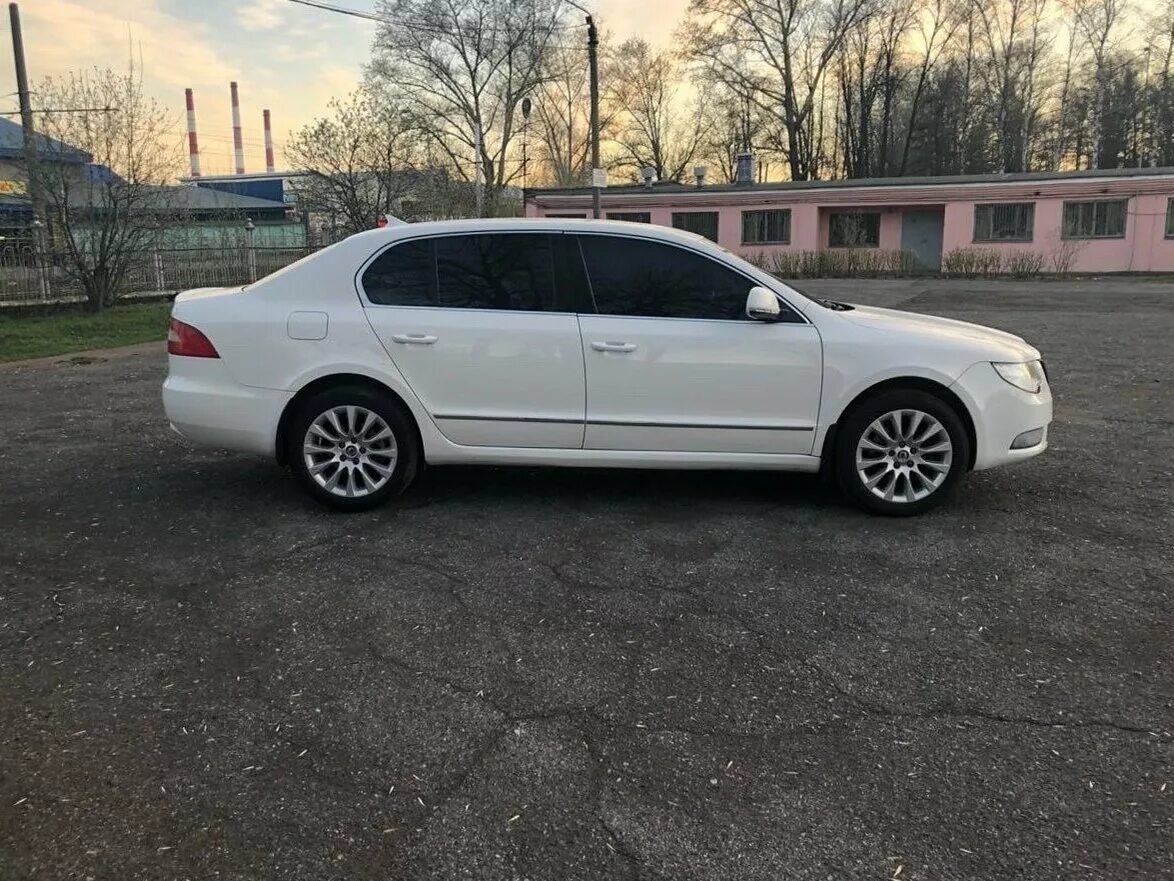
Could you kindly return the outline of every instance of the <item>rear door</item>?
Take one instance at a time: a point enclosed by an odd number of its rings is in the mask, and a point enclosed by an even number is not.
[[[745,315],[746,296],[755,281],[705,254],[667,243],[632,237],[585,233],[578,236],[598,314],[580,316],[587,384],[585,449],[808,454],[812,449],[821,391],[823,346],[815,328],[783,303],[783,320],[774,324],[750,320]]]
[[[555,254],[565,237],[557,234],[504,232],[430,237],[399,242],[373,259],[362,271],[360,281],[370,323],[411,388],[444,435],[458,445],[579,449],[582,443],[585,411],[584,369],[573,293],[557,289]]]

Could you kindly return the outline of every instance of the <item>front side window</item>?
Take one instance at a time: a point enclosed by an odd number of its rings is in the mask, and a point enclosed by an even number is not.
[[[746,211],[742,212],[742,244],[790,244],[791,209],[779,209],[777,210]]]
[[[651,212],[607,212],[607,219],[613,220],[641,223],[647,224],[651,223]]]
[[[974,242],[1031,241],[1033,237],[1034,203],[976,204],[974,211]]]
[[[834,212],[829,215],[829,247],[879,247],[880,214],[875,212]]]
[[[1124,238],[1125,232],[1128,200],[1101,200],[1081,202],[1065,202],[1063,208],[1063,238],[1068,239],[1112,238]]]
[[[745,314],[746,299],[753,281],[706,256],[664,243],[605,235],[582,235],[579,239],[598,312],[603,315],[730,320],[749,320]]]
[[[672,227],[698,234],[714,242],[718,242],[718,212],[672,212]]]

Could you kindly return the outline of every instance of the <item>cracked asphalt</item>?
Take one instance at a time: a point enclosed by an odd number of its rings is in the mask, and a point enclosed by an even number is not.
[[[398,505],[348,517],[318,510],[274,464],[191,447],[167,429],[158,394],[166,363],[160,350],[0,369],[0,878],[6,879],[772,879],[1174,879],[1174,642],[1171,638],[1174,441],[1174,283],[1121,279],[1097,282],[827,282],[804,285],[818,293],[970,319],[1023,334],[1045,351],[1058,402],[1050,452],[1029,464],[969,476],[948,507],[912,521],[869,518],[813,477],[759,474],[432,468]]]

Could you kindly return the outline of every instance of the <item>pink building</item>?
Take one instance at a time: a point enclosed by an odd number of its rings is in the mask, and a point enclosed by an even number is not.
[[[608,218],[676,226],[697,232],[744,256],[850,247],[908,251],[927,269],[941,269],[943,255],[961,249],[995,252],[1004,259],[1016,253],[1040,255],[1045,272],[1063,268],[1077,272],[1174,272],[1174,167],[1066,172],[775,183],[743,183],[703,186],[669,183],[607,187],[602,192],[602,208]],[[590,188],[527,190],[524,202],[527,217],[590,217],[592,201]]]

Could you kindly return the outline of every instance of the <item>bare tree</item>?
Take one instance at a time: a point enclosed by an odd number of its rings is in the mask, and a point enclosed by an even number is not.
[[[1107,94],[1113,73],[1109,62],[1116,49],[1116,32],[1121,21],[1128,9],[1126,0],[1074,0],[1070,8],[1076,30],[1083,38],[1091,57],[1093,89],[1093,129],[1091,137],[1093,154],[1092,165],[1097,168],[1105,167],[1107,158],[1104,152],[1106,104]]]
[[[40,133],[54,140],[45,142],[31,174],[36,176],[45,202],[51,245],[67,277],[82,287],[90,310],[99,311],[114,301],[138,255],[151,245],[160,225],[173,209],[172,191],[165,186],[182,168],[181,142],[174,133],[177,120],[144,92],[141,75],[132,62],[124,74],[105,68],[44,79],[35,92],[42,107],[80,111],[44,113],[37,119]],[[90,163],[76,161],[79,151],[89,156]]]
[[[412,170],[415,149],[414,132],[403,112],[386,96],[366,86],[343,98],[332,99],[328,104],[329,115],[315,120],[290,136],[285,153],[299,176],[299,202],[306,210],[323,214],[338,234],[347,235],[374,227],[380,214],[404,214],[403,200],[417,182]]]
[[[614,165],[636,171],[646,166],[652,167],[659,180],[681,180],[697,157],[711,124],[697,101],[686,104],[681,95],[682,71],[673,57],[667,52],[656,52],[642,38],[632,38],[620,45],[608,60],[605,72],[608,104],[617,117],[614,142],[619,150]]]
[[[873,13],[877,0],[691,0],[689,9],[691,18],[687,44],[690,54],[709,70],[711,77],[724,80],[753,95],[756,104],[781,118],[782,128],[779,149],[786,158],[792,180],[804,180],[820,176],[821,145],[817,136],[817,120],[823,80],[849,33]]]
[[[583,184],[589,172],[590,140],[587,54],[579,47],[560,46],[552,50],[548,64],[548,75],[533,97],[534,108],[530,125],[536,149],[536,162],[531,161],[530,178],[544,178],[556,186],[573,186]],[[607,128],[607,116],[601,118],[601,128]],[[534,166],[539,166],[538,174],[534,173]]]
[[[1024,171],[1032,148],[1031,139],[1041,107],[1035,87],[1035,73],[1042,57],[1051,46],[1043,14],[1049,0],[973,0],[972,8],[977,27],[975,51],[977,58],[976,72],[982,87],[983,109],[992,117],[996,143],[992,146],[1000,158],[1000,171]]]
[[[369,76],[403,95],[420,131],[446,157],[455,174],[467,180],[474,180],[477,164],[481,169],[490,212],[502,190],[521,173],[513,148],[521,123],[520,100],[550,78],[551,51],[565,38],[563,0],[409,0],[380,0],[377,8],[384,19],[378,30]]]

